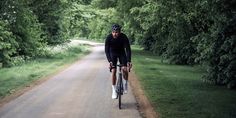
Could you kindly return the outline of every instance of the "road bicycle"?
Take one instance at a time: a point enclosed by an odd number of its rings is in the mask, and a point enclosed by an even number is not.
[[[122,69],[122,65],[117,65],[119,71],[118,74],[118,79],[116,83],[116,90],[117,94],[118,102],[119,109],[121,109],[121,98],[123,94],[124,90],[123,83],[123,76]],[[110,68],[110,73],[112,69],[113,68]]]
[[[123,86],[123,76],[121,70],[122,66],[121,65],[117,65],[119,71],[118,74],[118,80],[116,85],[116,89],[118,100],[119,109],[121,109],[121,98],[123,94],[124,89]]]

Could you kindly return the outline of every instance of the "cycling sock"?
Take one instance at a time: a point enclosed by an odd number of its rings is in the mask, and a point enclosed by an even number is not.
[[[123,83],[124,84],[128,84],[128,80],[124,80]]]
[[[116,89],[115,85],[112,85],[112,90],[115,91],[115,87]]]

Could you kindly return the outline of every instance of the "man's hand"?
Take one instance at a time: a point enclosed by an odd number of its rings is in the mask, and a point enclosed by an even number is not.
[[[111,62],[109,62],[109,66],[112,67],[113,65],[113,63]]]
[[[133,63],[129,62],[127,64],[129,72],[130,72],[131,68],[132,68],[132,64]]]
[[[112,62],[109,62],[109,67],[110,71],[111,71],[113,64]]]

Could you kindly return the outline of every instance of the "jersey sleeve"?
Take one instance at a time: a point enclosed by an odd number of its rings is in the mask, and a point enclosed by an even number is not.
[[[127,36],[125,35],[124,34],[125,39],[124,37],[125,41],[124,44],[125,42],[125,49],[127,57],[127,61],[130,62],[131,62],[131,49],[129,40]]]
[[[108,35],[105,41],[105,52],[108,62],[112,62],[111,61],[110,48],[109,37]]]

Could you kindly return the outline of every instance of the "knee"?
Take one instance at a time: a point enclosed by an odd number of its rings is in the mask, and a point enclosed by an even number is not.
[[[114,69],[116,68],[112,69],[112,75],[115,75],[116,73],[116,69]]]
[[[127,67],[124,67],[122,68],[123,72],[127,72]]]

